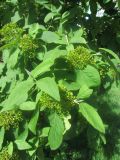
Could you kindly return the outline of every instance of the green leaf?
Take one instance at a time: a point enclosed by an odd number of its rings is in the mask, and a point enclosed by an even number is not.
[[[46,29],[43,25],[39,25],[38,23],[34,23],[32,24],[27,26],[24,28],[29,28],[29,35],[31,35],[34,39],[36,36],[36,35],[43,32],[43,30],[47,30]]]
[[[28,92],[32,87],[34,84],[32,79],[28,79],[30,80],[23,81],[17,84],[16,86],[11,92],[7,100],[5,101],[2,111],[14,109],[15,107],[20,105],[22,103],[26,101],[28,97]]]
[[[92,89],[88,88],[88,86],[87,85],[83,85],[80,89],[78,94],[77,97],[77,98],[84,99],[89,98],[91,95],[93,91]]]
[[[78,37],[78,39],[73,39],[69,42],[71,43],[75,43],[86,44],[87,43],[85,39],[82,37]]]
[[[102,95],[102,103],[104,104],[108,107],[106,108],[104,108],[104,105],[102,106],[101,110],[105,109],[104,110],[103,112],[106,112],[103,114],[107,115],[110,115],[112,112],[112,115],[115,115],[119,117],[120,115],[120,83],[119,85],[114,82],[113,84],[112,82],[111,88]]]
[[[55,15],[51,12],[47,14],[44,20],[45,23],[49,22],[53,17]]]
[[[6,85],[7,81],[7,77],[1,76],[0,81],[0,91],[1,93],[4,89]]]
[[[28,127],[33,134],[36,134],[36,129],[37,123],[39,116],[39,110],[37,108],[33,115],[28,125]]]
[[[38,103],[42,94],[41,90],[40,92],[37,93],[36,98],[36,105]]]
[[[42,5],[48,3],[48,0],[35,0],[35,2]]]
[[[25,101],[27,102],[23,102],[20,106],[19,109],[27,111],[30,111],[35,110],[36,106],[36,103],[31,101]]]
[[[28,142],[32,144],[36,147],[38,148],[40,144],[39,141],[40,143],[39,138],[39,137],[34,136],[33,138],[29,139],[29,141]]]
[[[111,1],[112,0],[103,0],[104,5],[105,4]]]
[[[70,14],[70,12],[69,11],[65,11],[62,15],[62,19],[63,19],[67,18]]]
[[[54,64],[54,60],[49,58],[49,59],[46,60],[41,63],[33,70],[32,69],[31,75],[35,78],[39,75],[40,75],[45,72],[50,70],[50,67]]]
[[[60,37],[54,32],[48,31],[44,31],[41,37],[41,39],[47,43],[58,43],[60,39]]]
[[[51,126],[50,131],[48,136],[48,140],[50,145],[50,148],[53,150],[55,150],[61,145],[63,137],[64,129],[64,123],[62,119],[55,113],[54,113],[50,115],[49,118],[50,124]]]
[[[24,141],[27,139],[28,135],[28,123],[26,122],[24,126],[23,130],[20,130],[20,134],[18,135],[16,139],[19,140],[24,140]]]
[[[19,21],[22,17],[20,15],[18,11],[15,12],[13,17],[11,17],[11,22],[15,23]]]
[[[114,52],[111,50],[104,48],[99,48],[100,50],[108,53],[113,57],[120,63],[120,59],[118,55]]]
[[[49,131],[50,131],[50,127],[46,127],[42,129],[42,133],[41,133],[40,137],[48,137]]]
[[[18,56],[20,52],[20,49],[18,47],[15,51],[15,53],[14,51],[8,60],[7,65],[8,68],[14,68],[17,63],[18,59]]]
[[[116,54],[112,51],[108,49],[103,48],[99,48],[99,49],[108,53],[115,58],[116,62],[116,64],[114,64],[114,61],[109,57],[105,54],[102,54],[103,58],[109,63],[112,68],[116,73],[116,81],[118,79],[119,82],[120,73],[119,72],[119,68],[117,68],[117,66],[120,62],[120,60],[118,56],[116,55],[118,54]]]
[[[99,73],[96,68],[93,67],[88,65],[84,70],[77,70],[76,73],[76,81],[80,86],[81,87],[84,85],[88,86],[88,88],[93,87],[98,87],[100,85],[101,81]]]
[[[65,116],[64,119],[64,123],[65,127],[64,134],[67,133],[65,132],[71,128],[71,125],[69,121],[71,119],[71,115],[67,115],[69,116]]]
[[[6,0],[6,2],[9,2],[15,4],[19,1],[17,0]]]
[[[70,44],[66,46],[67,53],[68,52],[69,52],[73,50],[74,50],[74,48],[73,44]]]
[[[4,140],[4,137],[5,131],[3,126],[1,129],[0,127],[0,151],[2,149],[2,145]]]
[[[36,149],[32,149],[28,151],[29,156],[33,156],[33,155],[36,151]]]
[[[0,63],[0,76],[2,74],[5,64],[4,63]]]
[[[12,157],[13,151],[13,142],[10,142],[9,146],[8,144],[8,151],[9,155],[11,155]]]
[[[67,54],[66,50],[62,50],[58,47],[56,47],[56,48],[49,51],[45,53],[44,60],[50,59],[55,60],[57,58],[62,57],[60,56],[65,56]]]
[[[96,111],[95,108],[90,105],[86,103],[82,102],[83,103],[80,103],[79,107],[79,111],[91,125],[100,132],[103,133],[105,133],[105,128],[103,123],[102,120],[99,115]]]
[[[15,144],[16,144],[18,149],[21,150],[26,150],[31,148],[30,143],[29,145],[26,141],[22,140],[15,140]]]
[[[100,137],[104,145],[106,145],[106,135],[102,133],[100,133]]]
[[[6,64],[7,63],[10,56],[10,52],[12,52],[8,49],[5,49],[1,52],[3,53],[2,56],[3,62]]]
[[[58,101],[60,101],[59,89],[58,88],[57,84],[54,79],[49,77],[44,77],[46,78],[43,78],[36,82],[38,88],[40,89],[51,96],[52,97]]]
[[[6,2],[11,2],[9,3],[17,4],[18,0],[6,0]]]
[[[86,44],[87,43],[85,39],[82,37],[81,37],[83,34],[83,29],[81,29],[75,32],[74,33],[73,37],[71,38],[70,43],[77,43]]]
[[[72,91],[76,90],[79,90],[80,89],[80,85],[79,84],[75,82],[71,82],[71,83],[63,80],[59,82],[64,85],[68,90],[74,90]]]

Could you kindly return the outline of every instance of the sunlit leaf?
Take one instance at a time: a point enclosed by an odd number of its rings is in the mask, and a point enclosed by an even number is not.
[[[57,84],[54,79],[49,77],[44,77],[46,78],[43,78],[38,81],[37,82],[37,87],[41,90],[48,94],[52,97],[58,101],[60,101],[59,89],[58,88]]]
[[[49,132],[48,139],[50,146],[51,149],[54,150],[55,150],[61,145],[63,137],[64,128],[64,124],[61,118],[55,113],[51,114],[49,117],[50,125],[51,127]]]
[[[17,84],[15,88],[13,89],[8,98],[7,100],[6,98],[6,100],[3,107],[2,111],[9,110],[16,108],[16,106],[18,106],[22,103],[26,101],[28,96],[28,92],[32,87],[34,84],[32,79],[31,79],[24,81]]]
[[[26,150],[31,148],[30,144],[23,140],[15,140],[15,144],[16,144],[18,149],[21,150]]]
[[[80,103],[79,107],[79,111],[85,118],[88,122],[89,123],[96,129],[100,132],[105,133],[105,128],[103,123],[102,120],[99,115],[95,109],[95,108],[90,105],[86,103],[82,102],[83,103]]]

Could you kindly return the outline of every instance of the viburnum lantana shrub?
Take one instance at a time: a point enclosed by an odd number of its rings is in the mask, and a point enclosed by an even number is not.
[[[77,22],[72,26],[73,20],[75,17],[74,13],[75,9],[80,11],[82,15],[86,17],[90,8],[92,18],[96,19],[97,12],[91,7],[97,5],[98,9],[102,6],[101,2],[88,1],[88,5],[83,2],[76,1],[74,6],[71,1],[65,2],[59,0],[59,4],[53,1],[51,3],[46,0],[26,1],[22,2],[18,0],[14,1],[1,1],[0,10],[4,11],[8,10],[9,15],[6,21],[1,17],[0,42],[0,51],[1,55],[0,70],[0,160],[85,160],[118,160],[120,156],[120,124],[119,126],[120,104],[119,99],[120,95],[119,91],[120,87],[120,73],[119,68],[120,60],[117,51],[119,47],[116,47],[116,53],[102,45],[98,44],[96,40],[98,34],[97,30],[89,41],[90,36],[87,25],[83,19],[81,25]],[[115,2],[105,1],[105,6]],[[116,1],[116,8],[118,9],[118,4]],[[80,17],[76,15],[76,21]],[[68,27],[70,22],[71,28]],[[15,14],[13,9],[16,9]],[[100,36],[97,40],[100,41]],[[105,22],[107,24],[107,18]]]

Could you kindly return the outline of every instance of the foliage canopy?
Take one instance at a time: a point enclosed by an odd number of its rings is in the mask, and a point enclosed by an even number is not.
[[[120,0],[40,0],[1,0],[0,5],[0,71],[0,160],[69,160],[120,160],[120,101],[120,61],[119,57],[120,45]]]

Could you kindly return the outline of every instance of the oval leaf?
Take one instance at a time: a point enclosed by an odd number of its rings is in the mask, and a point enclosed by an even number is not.
[[[50,148],[53,150],[55,150],[61,145],[63,137],[64,129],[64,123],[60,117],[55,113],[51,114],[53,115],[50,115],[49,119],[51,127],[50,130],[48,137],[49,145],[50,143]]]
[[[44,20],[45,24],[46,23],[52,19],[54,15],[51,11],[50,13],[47,14]]]
[[[48,31],[44,31],[41,37],[41,39],[47,43],[58,43],[60,38],[55,32]]]
[[[79,29],[81,30],[78,30],[75,32],[73,37],[71,38],[70,43],[77,43],[86,44],[86,40],[82,37],[81,37],[83,34],[83,29]]]
[[[100,85],[101,81],[99,73],[96,68],[93,67],[88,65],[84,70],[77,70],[76,73],[76,80],[77,82],[80,86],[81,87],[84,85],[88,86],[89,88],[92,87],[98,87]]]
[[[15,143],[16,144],[18,149],[20,150],[24,150],[32,148],[31,147],[26,141],[20,140],[16,140]]]
[[[49,77],[44,77],[46,78],[43,78],[38,81],[37,82],[37,87],[52,97],[58,101],[60,101],[60,99],[59,90],[57,85],[54,79]]]
[[[39,110],[37,109],[33,115],[28,125],[29,130],[30,129],[32,133],[36,134],[36,127],[39,116]]]
[[[90,105],[86,103],[80,103],[79,110],[79,111],[91,125],[100,132],[105,133],[105,128],[103,123],[102,120],[99,115],[94,108]]]
[[[33,76],[35,78],[39,75],[45,72],[50,70],[50,67],[54,64],[54,60],[49,58],[49,59],[46,60],[41,63],[33,70],[32,69],[31,76]]]
[[[87,87],[87,85],[83,85],[80,89],[78,94],[77,97],[77,98],[84,99],[89,98],[91,95],[93,91],[93,90]]]
[[[36,103],[35,102],[27,101],[28,102],[23,102],[20,106],[19,108],[22,110],[28,111],[35,110],[36,106]]]
[[[8,151],[9,155],[11,155],[12,157],[13,151],[13,142],[10,142],[9,146],[8,144]]]
[[[32,87],[34,84],[32,79],[31,79],[21,82],[18,84],[16,86],[12,91],[7,100],[5,101],[2,111],[14,109],[15,107],[20,105],[22,103],[26,101],[28,96],[28,92]]]

